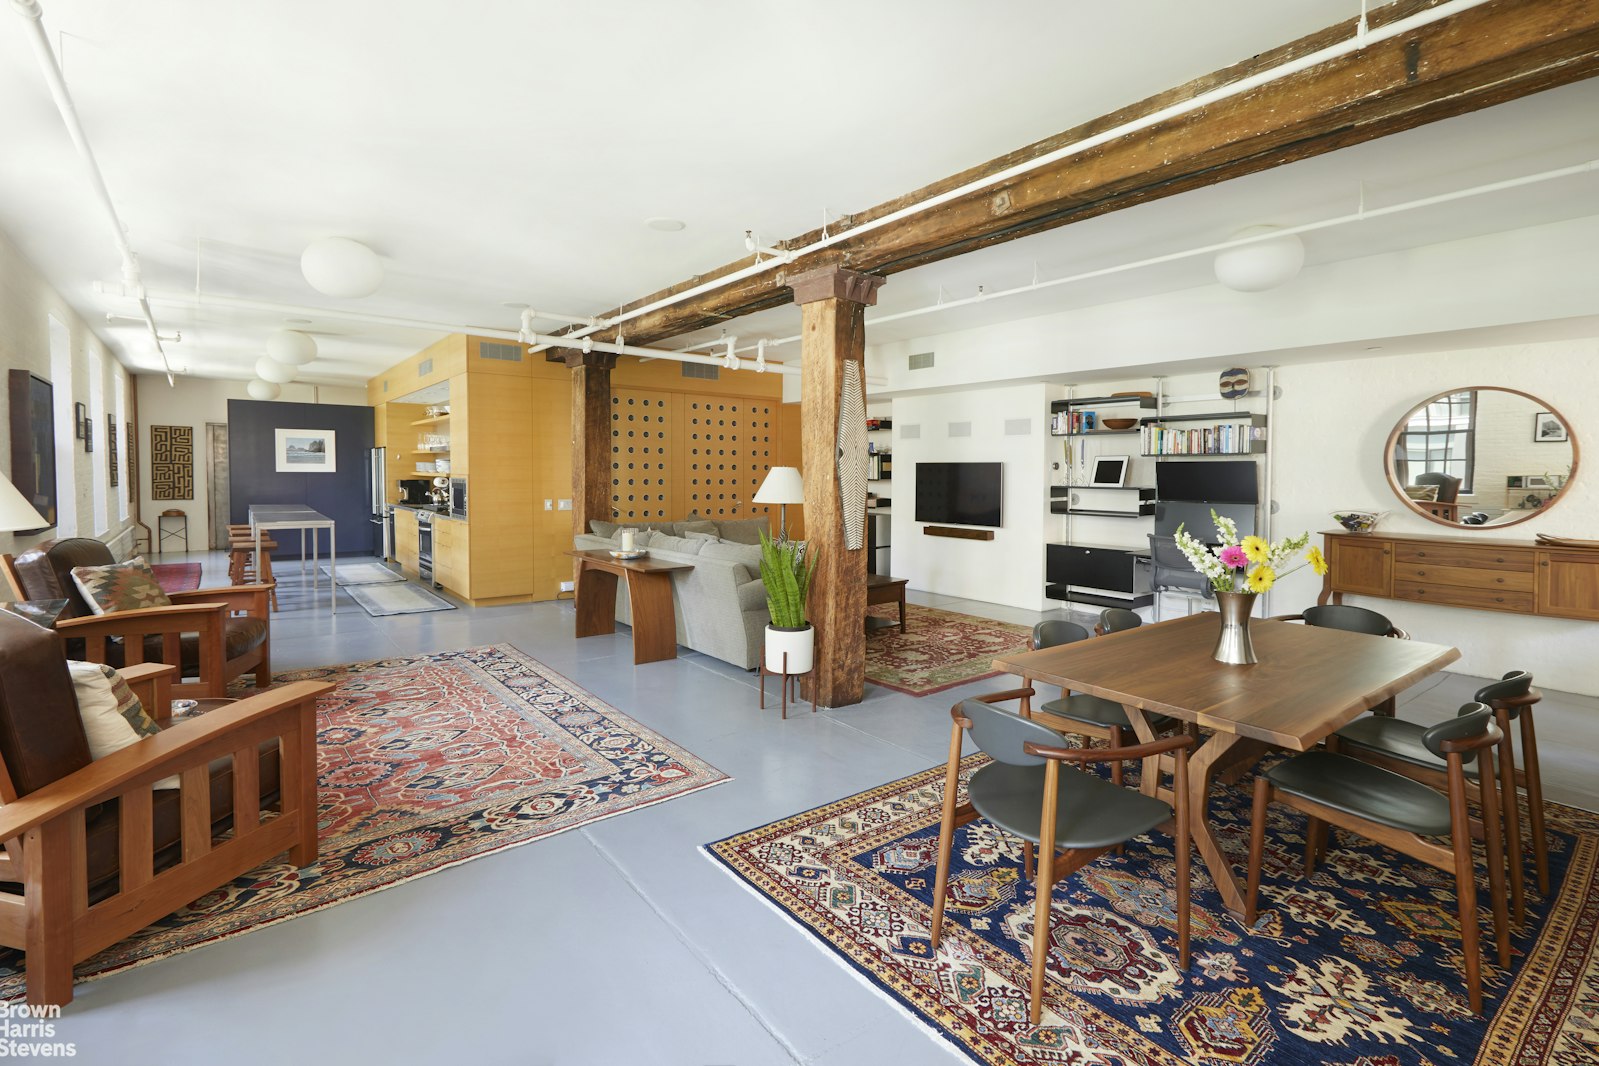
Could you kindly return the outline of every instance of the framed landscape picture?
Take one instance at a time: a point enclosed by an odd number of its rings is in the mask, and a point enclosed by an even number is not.
[[[335,431],[329,430],[295,429],[275,429],[276,471],[300,473],[332,473],[336,471]]]

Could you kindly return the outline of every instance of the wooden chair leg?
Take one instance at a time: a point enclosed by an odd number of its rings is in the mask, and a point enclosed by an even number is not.
[[[1124,747],[1125,732],[1122,727],[1113,725],[1109,727],[1109,741],[1110,746],[1114,748]],[[1112,783],[1119,787],[1123,785],[1123,763],[1119,760],[1111,763],[1109,770]]]
[[[1327,823],[1321,819],[1312,816],[1308,818],[1304,860],[1305,875],[1309,878],[1315,871],[1316,865],[1326,852],[1328,830]]]
[[[1051,907],[1055,845],[1055,824],[1057,811],[1059,778],[1059,763],[1048,759],[1045,766],[1045,780],[1037,863],[1035,914],[1029,1017],[1035,1026],[1040,1021],[1043,986],[1045,981],[1050,939]]]
[[[1503,826],[1506,856],[1508,857],[1512,914],[1518,927],[1525,924],[1525,867],[1521,836],[1520,808],[1515,783],[1514,753],[1510,738],[1511,734],[1507,708],[1495,707],[1495,719],[1504,737],[1498,746],[1498,767],[1500,792],[1503,799]],[[1485,752],[1480,754],[1479,772],[1484,782],[1493,775],[1494,767],[1489,762],[1488,756]],[[1486,824],[1489,820],[1484,795],[1483,819]]]
[[[1451,839],[1453,847],[1457,894],[1458,916],[1461,932],[1463,962],[1471,1009],[1476,1014],[1482,1014],[1481,952],[1474,863],[1465,793],[1458,756],[1451,756],[1449,800],[1451,816]]]
[[[1510,947],[1506,909],[1505,857],[1501,844],[1501,823],[1491,765],[1482,765],[1479,777],[1479,791],[1490,887],[1490,900],[1494,921],[1496,945],[1500,967],[1508,968],[1510,964]],[[1461,843],[1469,849],[1471,845],[1469,837]],[[1485,751],[1480,757],[1485,764],[1488,760],[1488,755]]]
[[[1265,831],[1269,805],[1273,790],[1269,780],[1263,773],[1256,776],[1253,804],[1245,900],[1246,904],[1245,925],[1250,929],[1255,925],[1258,913],[1258,896],[1263,858]]]
[[[1025,880],[1032,880],[1034,876],[1034,867],[1035,855],[1033,843],[1024,841],[1023,846],[1023,875]]]
[[[941,934],[954,830],[963,730],[959,724],[953,724],[945,783],[939,843],[937,872],[934,892],[932,926],[930,938],[932,946],[936,950]]]
[[[1547,836],[1536,740],[1531,705],[1523,708],[1521,715],[1522,754],[1529,811],[1529,819],[1540,893],[1547,898],[1550,892]],[[1519,804],[1516,805],[1517,817],[1519,822]]]

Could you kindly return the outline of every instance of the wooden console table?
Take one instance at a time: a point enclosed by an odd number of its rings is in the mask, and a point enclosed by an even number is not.
[[[578,560],[575,592],[576,634],[578,638],[615,633],[615,603],[618,577],[625,577],[631,606],[635,665],[675,658],[677,654],[671,572],[694,569],[691,564],[657,561],[650,558],[623,560],[613,558],[605,550],[573,550],[566,553]]]
[[[1341,531],[1323,532],[1329,566],[1318,603],[1341,603],[1344,593],[1468,608],[1586,620],[1599,620],[1599,549],[1542,545],[1530,541],[1462,536],[1391,533],[1351,534]]]

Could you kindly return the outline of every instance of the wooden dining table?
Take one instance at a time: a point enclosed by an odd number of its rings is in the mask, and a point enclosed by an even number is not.
[[[1240,917],[1244,911],[1244,892],[1226,857],[1209,814],[1209,801],[1217,778],[1246,769],[1272,748],[1305,751],[1360,715],[1459,658],[1457,648],[1278,621],[1255,620],[1250,627],[1259,662],[1251,665],[1227,665],[1211,658],[1221,624],[1217,612],[1206,612],[1074,643],[995,658],[993,668],[1020,676],[1032,687],[1043,683],[1123,703],[1141,742],[1157,738],[1147,715],[1166,715],[1199,728],[1199,745],[1189,754],[1189,797],[1194,840],[1226,907]],[[1163,777],[1174,763],[1168,754],[1144,761],[1140,790],[1170,801],[1174,798]],[[1023,713],[1032,714],[1031,700],[1023,700]]]

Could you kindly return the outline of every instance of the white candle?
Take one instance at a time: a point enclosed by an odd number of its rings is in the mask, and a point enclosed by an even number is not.
[[[631,552],[635,550],[635,531],[632,529],[624,529],[621,533],[621,550],[625,552]]]

